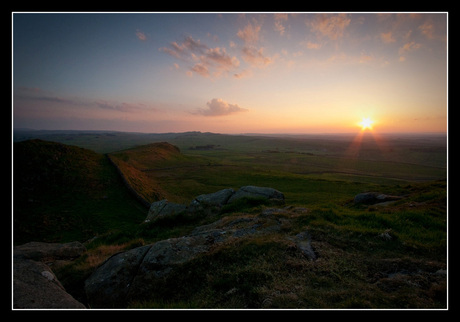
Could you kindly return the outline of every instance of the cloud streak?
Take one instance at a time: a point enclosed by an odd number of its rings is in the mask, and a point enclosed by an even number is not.
[[[71,108],[75,110],[85,109],[86,112],[89,107],[94,110],[104,110],[113,112],[132,113],[151,111],[157,111],[157,109],[149,104],[140,102],[119,102],[102,99],[88,99],[76,97],[64,97],[51,94],[53,93],[48,93],[38,88],[28,88],[22,87],[15,90],[14,97],[16,102],[26,102],[26,106],[35,106],[40,108],[44,106],[48,108],[58,107],[62,108],[67,107]]]

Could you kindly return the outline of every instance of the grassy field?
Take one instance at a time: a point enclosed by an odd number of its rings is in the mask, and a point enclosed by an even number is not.
[[[217,218],[198,217],[194,219],[178,217],[158,221],[153,225],[140,225],[148,212],[131,195],[104,153],[108,153],[132,186],[150,202],[164,198],[187,204],[197,195],[231,187],[235,189],[245,185],[269,186],[285,193],[287,211],[276,215],[287,223],[280,233],[243,239],[235,244],[224,244],[173,271],[160,287],[163,291],[145,300],[129,303],[130,308],[443,308],[447,305],[447,281],[442,272],[447,269],[447,148],[444,136],[389,136],[379,141],[369,135],[360,141],[354,136],[323,136],[289,137],[232,136],[206,133],[160,134],[159,135],[115,133],[48,133],[48,138],[75,143],[81,147],[38,141],[16,142],[14,148],[14,244],[35,240],[60,242],[74,240],[87,241],[88,253],[72,264],[56,268],[56,274],[68,291],[84,303],[83,281],[107,257],[117,252],[163,239],[187,235],[197,226],[209,223]],[[313,247],[318,255],[317,261],[309,261],[295,253],[285,237],[306,230],[311,234]],[[352,201],[356,194],[365,191],[375,191],[404,197],[389,205],[355,205]],[[257,215],[268,206],[243,204],[220,216],[244,217]],[[80,148],[92,146],[99,153]]]
[[[150,188],[151,193],[145,193],[145,197],[152,202],[159,199],[165,198],[171,201],[188,203],[199,194],[212,192],[229,187],[236,188],[246,185],[256,185],[273,187],[285,193],[288,204],[316,204],[330,199],[333,190],[336,202],[343,202],[351,198],[357,193],[368,190],[392,190],[408,182],[419,182],[446,178],[446,159],[436,142],[431,146],[424,141],[414,141],[410,147],[407,140],[394,145],[392,154],[384,158],[381,157],[381,147],[373,145],[369,141],[363,141],[359,157],[346,155],[348,141],[344,138],[322,137],[316,140],[255,137],[237,137],[208,134],[190,134],[175,139],[181,153],[176,153],[167,158],[145,158],[149,153],[149,145],[124,150],[110,153],[110,156],[131,171],[137,170],[136,176],[132,176],[139,184]],[[404,162],[396,161],[404,158],[408,149],[419,149],[416,157],[410,154]],[[161,187],[163,193],[155,193],[155,187]]]

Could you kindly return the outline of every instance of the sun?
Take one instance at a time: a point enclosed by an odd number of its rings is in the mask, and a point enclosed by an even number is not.
[[[372,124],[375,122],[373,121],[369,118],[363,118],[361,122],[358,124],[361,126],[362,130],[366,130],[367,129],[372,130]]]

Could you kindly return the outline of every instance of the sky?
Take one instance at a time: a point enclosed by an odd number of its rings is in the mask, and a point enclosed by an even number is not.
[[[348,12],[306,13],[290,12],[268,13],[221,12],[209,13],[25,13],[12,13],[12,127],[57,130],[106,130],[153,133],[196,131],[223,133],[351,133],[361,131],[364,118],[367,130],[382,132],[447,132],[448,100],[447,98],[448,42],[447,13],[352,13]]]

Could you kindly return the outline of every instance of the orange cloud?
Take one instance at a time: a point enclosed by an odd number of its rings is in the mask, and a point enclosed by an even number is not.
[[[400,56],[399,60],[401,61],[401,62],[406,60],[405,54],[414,50],[416,50],[420,48],[421,46],[422,45],[413,41],[412,41],[406,43],[401,47],[400,47],[398,52]]]
[[[315,15],[315,18],[310,22],[310,26],[313,31],[322,36],[326,36],[332,40],[336,40],[342,37],[344,32],[345,28],[350,24],[351,20],[347,14],[339,14],[335,15],[333,14],[321,14],[319,15]]]
[[[228,54],[224,48],[219,47],[211,48],[197,40],[196,40],[189,36],[180,44],[176,42],[171,42],[169,47],[160,48],[160,50],[174,57],[193,64],[193,66],[189,69],[188,73],[193,72],[198,74],[204,77],[219,76],[224,72],[236,69],[239,65],[239,61],[234,55],[233,57]]]
[[[244,29],[237,32],[237,36],[243,40],[245,40],[244,41],[246,45],[256,45],[259,40],[259,33],[261,29],[261,25],[256,25],[254,26],[253,24],[249,23]]]
[[[230,104],[219,98],[215,98],[208,102],[207,103],[207,109],[199,109],[193,114],[198,114],[206,116],[222,116],[236,113],[248,111],[248,109],[242,108],[236,104]]]
[[[242,51],[243,51],[243,60],[244,60],[248,63],[254,66],[262,68],[272,63],[273,61],[274,60],[264,55],[263,50],[263,48],[257,49],[253,47],[244,47]]]

